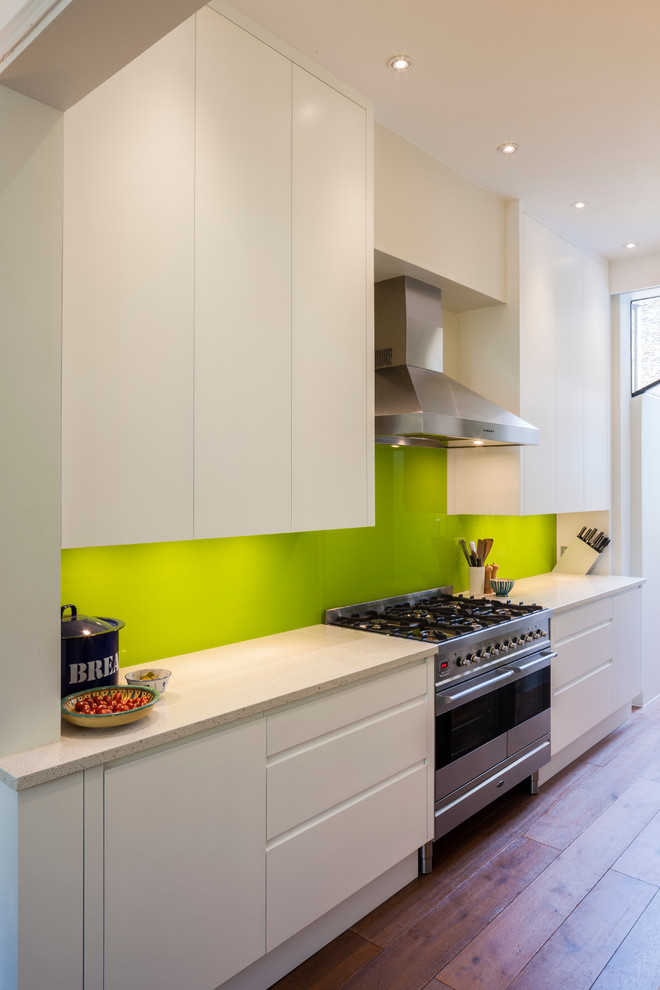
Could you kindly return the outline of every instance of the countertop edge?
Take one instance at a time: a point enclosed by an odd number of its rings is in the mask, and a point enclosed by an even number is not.
[[[191,694],[202,681],[219,700],[217,710],[198,717],[183,715],[181,722],[159,727],[150,712],[143,720],[123,728],[135,733],[113,741],[112,733],[123,729],[108,730],[109,734],[95,737],[97,731],[68,727],[69,733],[57,741],[35,749],[0,757],[0,783],[19,791],[192,737],[210,730],[263,715],[268,712],[394,670],[435,654],[435,647],[321,624],[160,661],[165,667],[179,665],[182,688],[186,691],[185,665],[200,669],[188,680]],[[541,604],[556,614],[645,584],[644,578],[615,575],[573,575],[549,573],[516,580],[510,600]],[[241,679],[251,682],[249,702],[222,708],[223,691],[230,687],[234,690]],[[310,681],[309,669],[327,662],[327,672]],[[80,752],[89,738],[90,752]],[[261,679],[267,684],[259,695]],[[395,650],[404,650],[397,655],[387,656]],[[231,658],[226,671],[222,665]]]
[[[271,711],[389,672],[427,658],[435,653],[435,646],[405,642],[405,655],[373,661],[361,667],[358,662],[349,670],[308,683],[301,683],[288,690],[267,694],[251,704],[220,711],[214,714],[159,730],[156,726],[147,735],[113,742],[112,735],[95,737],[96,730],[68,727],[72,735],[38,748],[0,758],[0,781],[15,791],[20,791],[140,753],[147,753],[162,746],[185,740],[214,729],[262,716]],[[351,638],[357,643],[362,641],[369,646],[371,652],[378,652],[378,641],[385,652],[388,640],[366,632],[351,632]],[[92,745],[98,741],[103,744],[90,753],[69,757],[55,755],[57,750],[86,743],[87,738]],[[235,645],[246,649],[251,643],[260,644],[278,637],[285,639],[287,633]],[[147,715],[145,719],[122,728],[146,728]],[[161,661],[166,666],[174,662],[177,658]],[[217,651],[228,650],[232,647],[219,647]],[[123,731],[115,728],[108,733]],[[212,650],[201,653],[216,653]],[[283,662],[292,662],[288,657]]]
[[[515,602],[520,601],[530,605],[533,601],[550,609],[556,614],[611,596],[615,596],[633,588],[645,584],[645,578],[620,575],[576,575],[551,572],[522,579],[516,581],[510,599]]]

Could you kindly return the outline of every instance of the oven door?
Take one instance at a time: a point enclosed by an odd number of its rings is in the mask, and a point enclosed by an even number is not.
[[[522,662],[511,666],[514,676],[508,687],[510,703],[509,728],[507,744],[507,755],[511,756],[550,732],[551,661],[558,655],[548,649],[527,658]]]
[[[467,681],[463,681],[436,694],[435,737],[435,797],[448,794],[507,758],[507,730],[510,719],[510,700],[508,685],[516,675],[512,668],[500,668]]]

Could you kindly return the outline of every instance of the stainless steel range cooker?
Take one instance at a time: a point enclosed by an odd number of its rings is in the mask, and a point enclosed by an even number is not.
[[[550,663],[556,655],[550,648],[549,623],[551,610],[501,599],[452,596],[450,588],[439,588],[403,596],[327,610],[325,622],[379,634],[396,636],[435,645],[435,842],[508,789],[529,777],[531,793],[538,791],[538,771],[550,758]],[[431,871],[431,843],[421,852],[422,873]]]

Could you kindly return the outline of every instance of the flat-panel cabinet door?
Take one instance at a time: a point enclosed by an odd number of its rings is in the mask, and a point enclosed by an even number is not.
[[[558,236],[552,235],[554,239],[555,261],[553,272],[556,306],[555,316],[556,418],[556,512],[580,511],[584,506],[584,397],[583,390],[585,353],[583,339],[582,256],[578,249]]]
[[[371,525],[373,512],[370,480],[373,455],[373,417],[371,387],[373,363],[368,273],[369,215],[368,180],[369,159],[367,111],[298,66],[293,66],[292,341],[292,437],[293,531]]]
[[[212,990],[265,953],[265,719],[260,719],[109,768],[105,775],[104,904],[105,930],[105,990]]]
[[[192,537],[194,117],[194,19],[189,19],[64,114],[63,366],[62,371],[63,489],[63,546],[70,547],[188,539]]]
[[[522,220],[520,311],[521,332],[520,337],[520,415],[539,429],[539,445],[522,448],[523,510],[525,514],[536,513],[552,513],[556,511],[556,484],[557,462],[556,439],[556,362],[555,343],[558,319],[558,301],[556,295],[556,237],[541,224],[524,214]]]
[[[601,510],[609,508],[611,503],[610,482],[610,441],[609,366],[608,275],[606,267],[588,256],[583,256],[584,357],[583,399],[584,409],[584,509],[589,510]]]
[[[195,207],[195,382],[194,535],[199,538],[291,531],[291,63],[280,54],[207,7],[198,12]]]

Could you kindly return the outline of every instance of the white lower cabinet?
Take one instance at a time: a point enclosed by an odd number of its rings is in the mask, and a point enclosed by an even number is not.
[[[83,803],[83,773],[75,774],[17,792],[0,781],[0,987],[4,990],[83,990]]]
[[[264,915],[265,721],[258,719],[110,767],[105,773],[104,910],[105,919],[104,990],[212,990],[265,953]]]
[[[236,977],[242,987],[266,987],[272,967],[281,966],[282,956],[267,957],[268,951],[299,934],[299,962],[308,948],[306,927],[317,920],[334,926],[347,898],[372,898],[403,876],[406,883],[416,850],[433,836],[432,663],[423,660],[261,715],[17,792],[0,783],[0,988],[12,990],[215,990]]]
[[[267,823],[267,948],[273,949],[403,859],[429,839],[429,711],[425,663],[277,714],[268,718]]]
[[[613,701],[615,709],[630,699],[635,699],[642,691],[641,674],[642,603],[642,591],[640,586],[613,598],[613,649],[614,664]]]
[[[315,821],[301,824],[296,833],[269,844],[267,859],[268,892],[267,901],[267,948],[271,950],[307,926],[390,868],[425,842],[427,775],[424,767],[420,765],[371,792],[364,794],[321,816]]]
[[[582,736],[588,736],[590,745],[594,740],[588,734],[619,709],[629,704],[639,692],[641,661],[641,587],[637,586],[618,595],[608,596],[591,603],[558,613],[551,619],[552,643],[558,655],[552,665],[551,743],[553,759]]]

